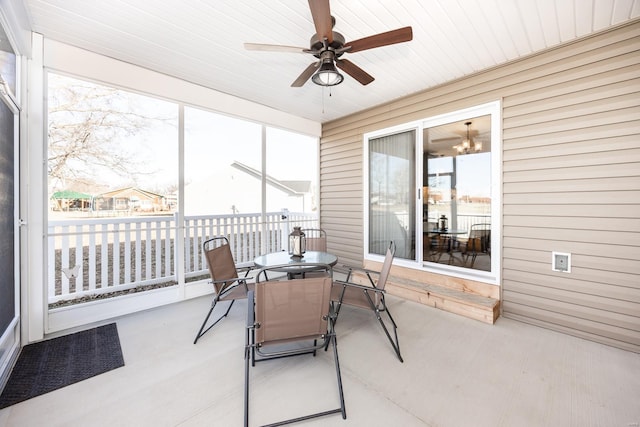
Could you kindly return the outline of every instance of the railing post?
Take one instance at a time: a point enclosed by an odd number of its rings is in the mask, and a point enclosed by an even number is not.
[[[185,267],[184,269],[185,261],[185,225],[186,219],[176,211],[173,216],[173,220],[175,225],[173,233],[174,235],[174,271],[178,284],[183,285],[185,281]],[[179,222],[182,217],[182,223]]]
[[[281,218],[283,221],[282,223],[283,225],[281,229],[281,240],[282,250],[288,250],[288,237],[290,233],[291,225],[290,213],[288,209],[284,208],[282,211]],[[283,246],[287,246],[286,248]]]

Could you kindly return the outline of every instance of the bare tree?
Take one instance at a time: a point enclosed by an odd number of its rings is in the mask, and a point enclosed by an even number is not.
[[[141,134],[153,126],[171,119],[167,117],[152,117],[148,115],[150,109],[140,105],[143,97],[129,92],[49,73],[48,120],[48,172],[50,180],[61,183],[74,182],[91,185],[100,181],[100,175],[106,171],[116,174],[132,182],[136,182],[136,175],[152,173],[145,161],[126,142],[128,138]]]

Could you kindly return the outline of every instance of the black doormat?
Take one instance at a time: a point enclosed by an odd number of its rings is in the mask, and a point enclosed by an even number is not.
[[[0,409],[83,380],[119,367],[124,366],[124,362],[116,324],[112,323],[107,325],[36,343],[27,345],[23,348],[20,354],[7,383],[0,397]]]

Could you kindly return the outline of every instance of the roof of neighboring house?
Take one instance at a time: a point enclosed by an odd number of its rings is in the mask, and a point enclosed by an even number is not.
[[[297,181],[285,180],[281,181],[276,179],[269,175],[266,175],[266,180],[268,184],[290,195],[299,196],[310,191],[311,181]],[[236,161],[234,161],[231,166],[252,176],[259,180],[262,178],[262,174],[259,170],[255,169]]]
[[[283,180],[279,182],[286,187],[287,187],[299,194],[306,193],[310,192],[311,186],[311,181],[305,180]]]
[[[153,199],[165,196],[159,194],[137,188],[133,187],[127,187],[120,189],[114,190],[102,193],[96,196],[97,197],[107,198],[114,197],[127,197],[136,196],[141,197],[147,199]]]
[[[91,199],[92,197],[91,195],[71,190],[64,190],[62,191],[58,191],[53,193],[51,197],[51,199]]]

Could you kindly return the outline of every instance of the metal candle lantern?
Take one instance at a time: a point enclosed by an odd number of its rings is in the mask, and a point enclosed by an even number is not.
[[[439,220],[439,225],[440,231],[446,231],[448,228],[448,220],[446,216],[444,215],[442,215]]]
[[[306,238],[304,233],[299,226],[294,226],[294,230],[290,233],[289,238],[289,253],[292,257],[296,257],[301,258],[306,250]]]

